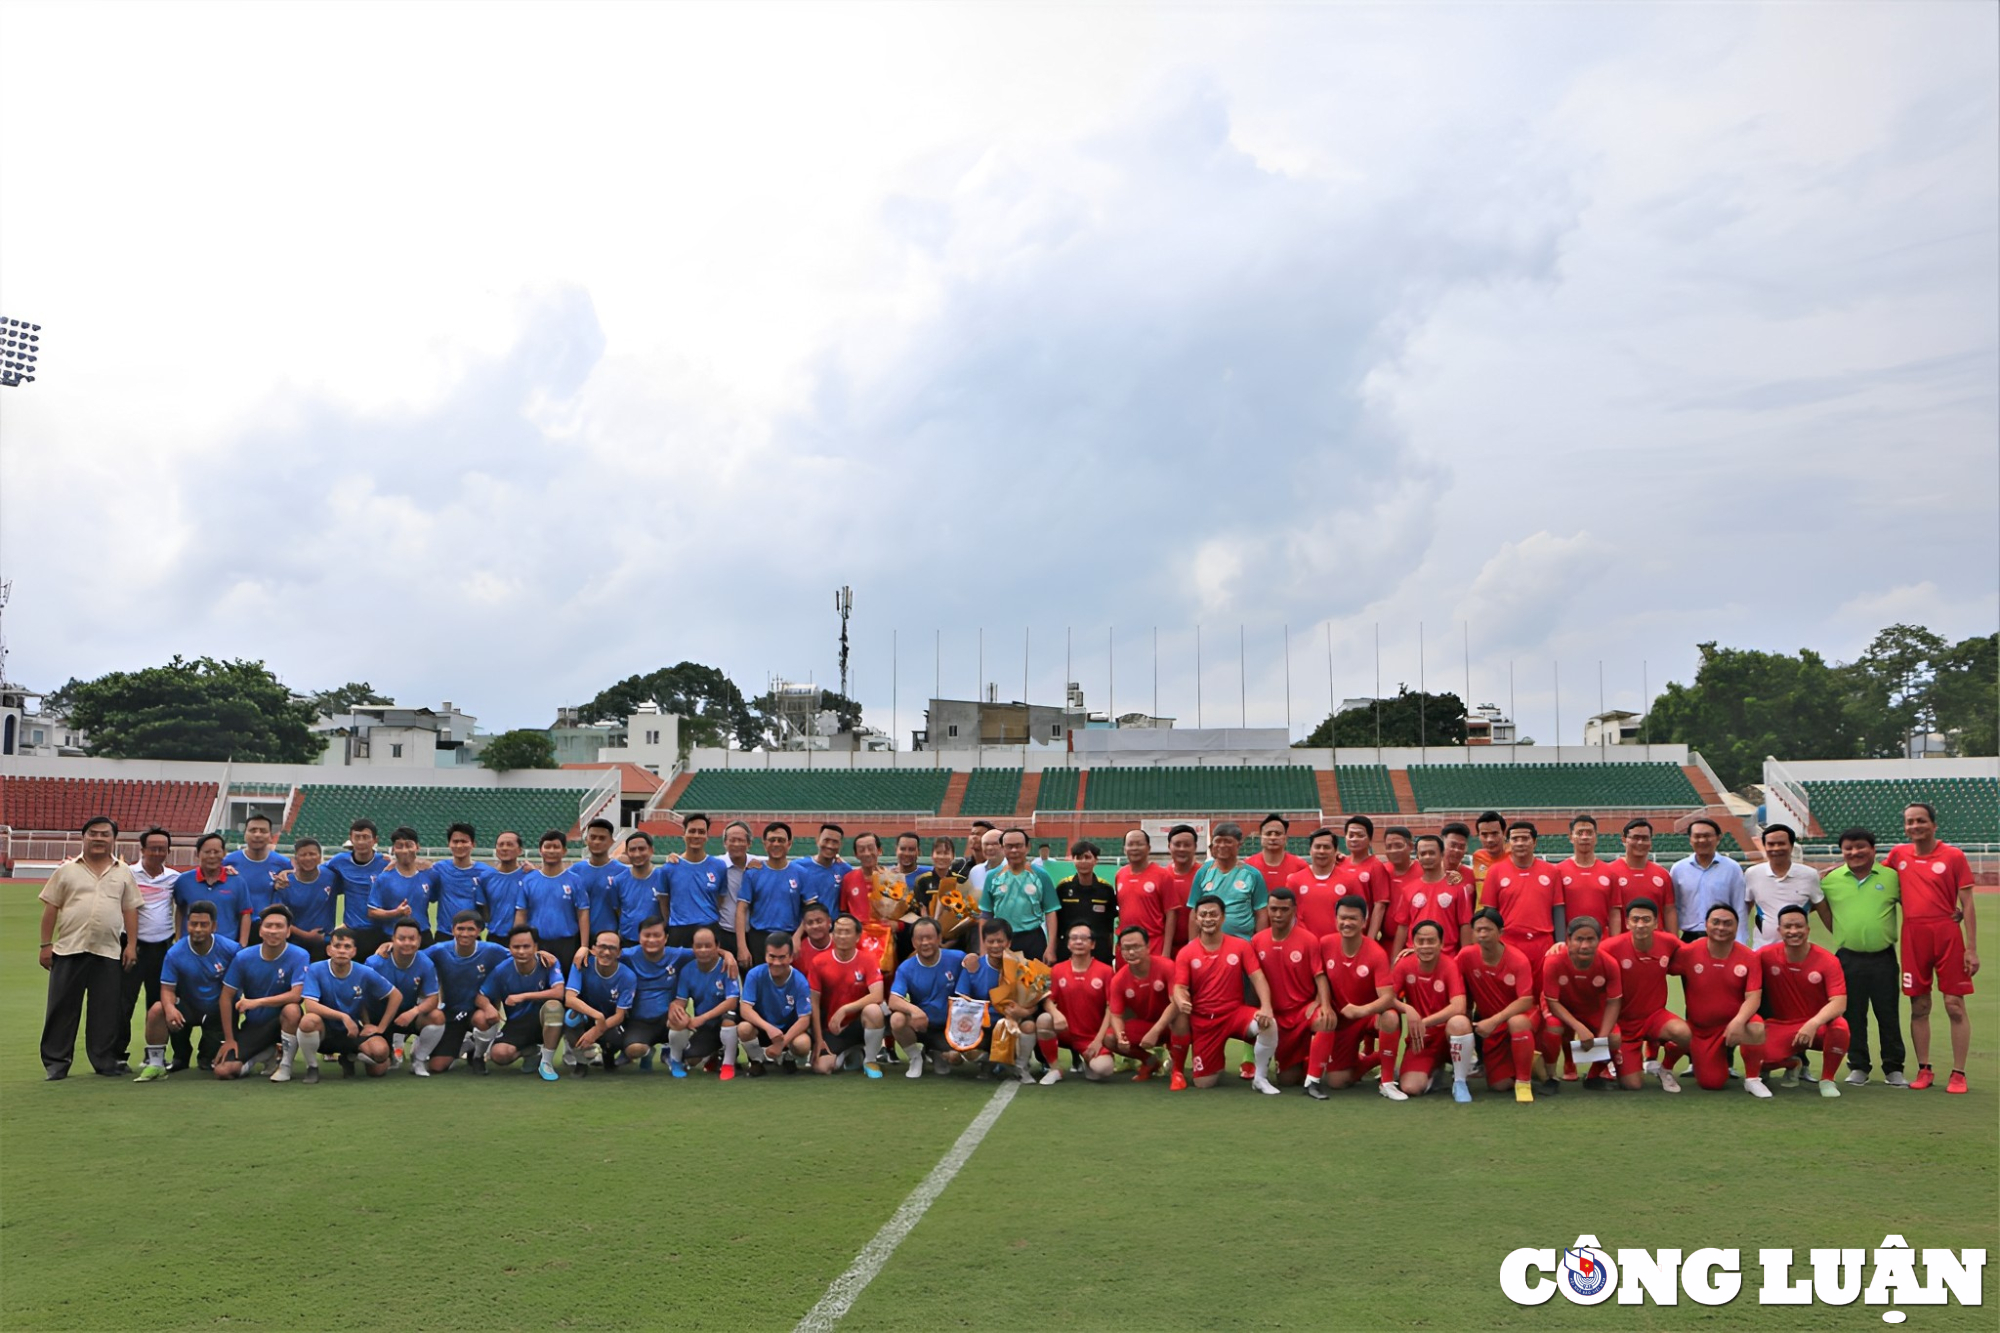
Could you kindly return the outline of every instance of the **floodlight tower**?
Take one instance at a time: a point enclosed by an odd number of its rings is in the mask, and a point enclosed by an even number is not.
[[[0,319],[0,387],[15,387],[35,381],[34,370],[38,354],[40,325],[10,318]]]
[[[853,599],[851,587],[844,585],[836,591],[836,611],[840,618],[841,626],[839,645],[840,693],[844,700],[848,693],[849,654],[848,622],[852,611]]]

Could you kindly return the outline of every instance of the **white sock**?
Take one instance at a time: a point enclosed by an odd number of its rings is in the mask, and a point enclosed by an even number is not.
[[[747,1047],[748,1053],[753,1064],[765,1064],[768,1059],[765,1045],[753,1040]]]
[[[737,1062],[738,1036],[735,1024],[724,1022],[721,1034],[721,1040],[724,1064],[733,1066]]]
[[[541,1051],[541,1065],[553,1072],[556,1066],[557,1058],[556,1048],[544,1045]]]
[[[442,1039],[445,1030],[444,1025],[438,1024],[421,1029],[414,1042],[414,1060],[419,1061],[428,1061]]]
[[[278,1067],[288,1070],[292,1069],[295,1055],[299,1042],[298,1033],[281,1033],[281,1053]]]
[[[675,1063],[684,1063],[685,1053],[692,1036],[690,1031],[683,1029],[677,1029],[670,1032],[668,1038],[670,1057]]]
[[[322,1033],[318,1029],[310,1031],[300,1031],[296,1036],[297,1047],[307,1058],[307,1064],[309,1068],[318,1066]]]
[[[471,1036],[473,1057],[481,1059],[487,1057],[500,1032],[499,1024],[486,1029],[473,1029]]]
[[[1255,1078],[1261,1080],[1266,1079],[1266,1072],[1275,1053],[1279,1040],[1279,1032],[1275,1022],[1271,1027],[1259,1030],[1255,1033],[1253,1041],[1253,1059],[1256,1069]]]
[[[1454,1035],[1449,1038],[1454,1081],[1465,1082],[1469,1076],[1475,1044],[1472,1035]]]
[[[145,1045],[143,1064],[147,1066],[155,1066],[164,1067],[166,1045],[149,1045]]]
[[[865,1058],[872,1063],[879,1061],[882,1054],[884,1041],[884,1029],[877,1027],[864,1027],[864,1044]]]

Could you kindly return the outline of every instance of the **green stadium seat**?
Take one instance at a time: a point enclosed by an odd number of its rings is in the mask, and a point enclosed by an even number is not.
[[[1070,767],[1042,769],[1036,801],[1037,811],[1074,811],[1076,804],[1080,770]]]
[[[2000,779],[1980,777],[1910,778],[1813,781],[1803,783],[1812,814],[1830,840],[1845,829],[1858,826],[1872,830],[1884,850],[1902,840],[1902,812],[1909,803],[1922,800],[1936,807],[1942,837],[1949,841],[1979,843],[2000,841]]]
[[[444,847],[446,827],[453,822],[468,822],[477,829],[480,846],[490,846],[494,836],[505,828],[519,832],[528,848],[548,829],[567,831],[577,823],[579,804],[587,788],[497,788],[370,786],[350,784],[306,784],[302,789],[302,804],[289,835],[320,838],[331,854],[346,838],[353,822],[364,817],[373,821],[385,846],[394,827],[406,825],[416,830],[424,847]]]
[[[1413,765],[1407,770],[1421,811],[1475,811],[1493,808],[1508,813],[1541,809],[1658,809],[1698,807],[1703,803],[1679,765],[1640,762],[1575,764],[1523,763]]]
[[[1334,772],[1342,814],[1384,814],[1397,812],[1398,805],[1387,767],[1382,765],[1336,765]]]
[[[846,770],[750,769],[746,770],[706,770],[698,772],[672,808],[692,812],[766,811],[851,812],[937,812],[943,802],[950,775],[947,770]]]
[[[1023,774],[1021,769],[980,769],[970,775],[960,812],[967,816],[989,816],[1012,815],[1017,808]]]
[[[1319,801],[1316,783],[1309,766],[1232,766],[1092,768],[1084,790],[1086,811],[1266,812],[1317,809]]]

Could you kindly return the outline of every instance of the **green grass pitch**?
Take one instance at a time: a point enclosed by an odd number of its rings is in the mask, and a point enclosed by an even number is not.
[[[1894,1231],[1914,1245],[1991,1250],[1983,1309],[1907,1306],[1911,1330],[2000,1325],[2000,1113],[2000,972],[1974,1002],[1973,1095],[1894,1093],[1875,1085],[1833,1101],[1786,1089],[1768,1103],[1730,1092],[1564,1094],[1527,1108],[1484,1094],[1468,1109],[1437,1096],[1395,1106],[1367,1092],[1260,1099],[1241,1086],[1171,1095],[1163,1084],[1026,1088],[847,1315],[847,1329],[1470,1328],[1882,1327],[1880,1307],[1757,1307],[1757,1248],[1874,1247]],[[548,1084],[517,1072],[270,1086],[182,1075],[149,1087],[82,1074],[45,1086],[36,1052],[46,984],[34,961],[34,886],[7,884],[0,899],[0,1326],[81,1329],[785,1329],[799,1321],[993,1095],[995,1084],[964,1078],[686,1080],[633,1073]],[[1562,1247],[1588,1231],[1609,1247],[1741,1247],[1746,1293],[1721,1307],[1511,1306],[1498,1290],[1499,1261],[1515,1246]],[[1987,910],[1984,957],[2000,958],[2000,905]],[[1940,1008],[1936,1052],[1949,1056]]]

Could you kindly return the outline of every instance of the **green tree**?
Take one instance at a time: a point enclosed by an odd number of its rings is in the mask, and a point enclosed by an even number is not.
[[[315,692],[308,696],[319,717],[338,716],[349,712],[357,705],[392,705],[395,700],[376,692],[368,682],[350,682],[335,689]]]
[[[1937,665],[1932,688],[1937,728],[1945,734],[1954,754],[1962,756],[1990,756],[2000,753],[2000,632],[1963,640],[1946,651]]]
[[[190,661],[177,656],[163,666],[114,672],[90,681],[71,680],[50,698],[87,737],[89,754],[106,757],[208,761],[307,763],[317,759],[326,742],[311,730],[316,715],[310,703],[297,700],[261,662],[200,658]]]
[[[531,729],[513,729],[493,737],[481,752],[480,761],[485,768],[498,771],[521,769],[558,769],[553,740],[543,731]]]
[[[1413,691],[1405,684],[1399,684],[1397,696],[1380,700],[1380,744],[1386,746],[1463,746],[1466,734],[1466,705],[1456,694]],[[1370,746],[1377,744],[1377,707],[1370,704],[1347,709],[1322,721],[1304,740],[1296,743],[1294,748],[1327,748],[1335,745]]]
[[[579,721],[623,720],[640,705],[649,702],[684,719],[680,727],[681,747],[726,745],[731,738],[746,748],[757,743],[761,725],[739,689],[721,670],[707,665],[684,661],[674,666],[657,669],[649,674],[631,676],[605,689],[579,710]]]

